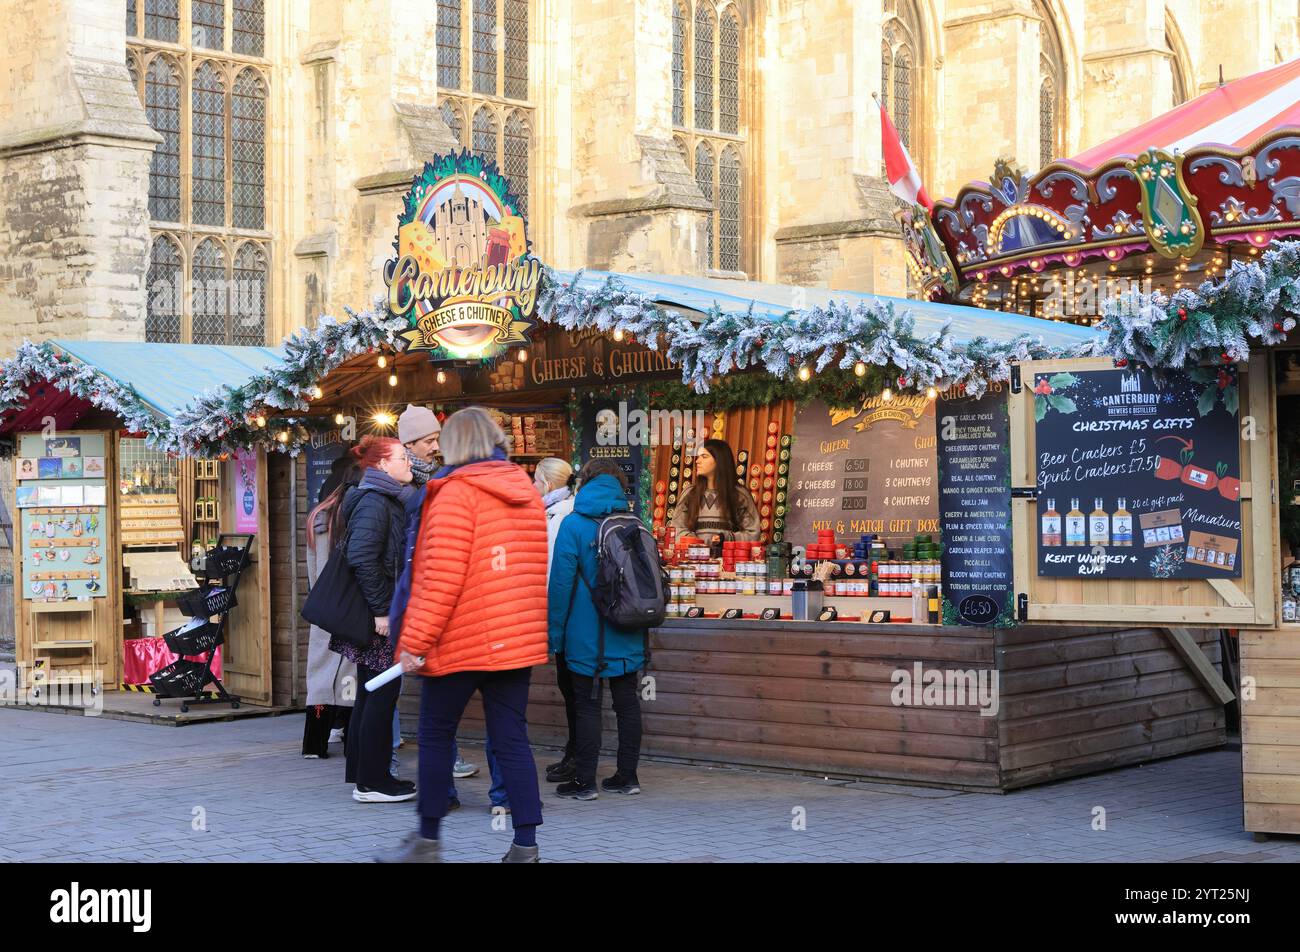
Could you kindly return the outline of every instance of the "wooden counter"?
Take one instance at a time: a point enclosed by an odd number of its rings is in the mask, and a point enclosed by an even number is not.
[[[774,622],[677,619],[652,633],[653,700],[644,700],[644,753],[697,761],[785,768],[837,776],[903,781],[995,792],[1221,745],[1226,741],[1224,709],[1187,665],[1164,630],[1042,626],[997,630],[893,624]],[[895,671],[911,673],[918,662],[923,670],[966,671],[998,678],[997,713],[983,717],[976,702],[960,706],[894,705]],[[535,743],[563,744],[565,717],[551,667],[536,669],[529,708],[530,736]],[[1217,630],[1193,633],[1211,663],[1220,661]],[[482,737],[481,713],[476,699],[466,714],[462,737]],[[615,743],[613,715],[607,700],[605,748]]]

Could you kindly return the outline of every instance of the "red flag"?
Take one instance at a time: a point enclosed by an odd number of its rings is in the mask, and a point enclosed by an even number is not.
[[[924,206],[927,210],[932,208],[932,202],[926,193],[919,174],[883,104],[877,99],[880,110],[883,154],[891,192],[903,201]]]

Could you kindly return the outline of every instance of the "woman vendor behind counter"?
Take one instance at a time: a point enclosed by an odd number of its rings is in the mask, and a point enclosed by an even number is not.
[[[723,540],[754,541],[761,539],[759,515],[756,504],[747,490],[736,482],[736,463],[731,447],[724,441],[711,439],[705,441],[696,458],[696,477],[692,486],[680,500],[669,525],[676,528],[679,534],[689,534],[706,539],[718,534]]]

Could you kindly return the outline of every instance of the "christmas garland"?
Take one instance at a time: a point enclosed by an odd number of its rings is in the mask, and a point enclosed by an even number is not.
[[[613,276],[594,288],[560,280],[547,268],[537,318],[569,330],[620,331],[667,355],[682,370],[682,384],[654,385],[651,404],[722,409],[788,399],[841,401],[897,384],[900,389],[957,388],[978,397],[990,382],[1008,380],[1013,363],[1029,360],[1097,355],[1160,369],[1180,369],[1210,362],[1225,364],[1247,359],[1252,341],[1271,346],[1283,342],[1300,314],[1300,243],[1287,241],[1266,252],[1259,261],[1235,262],[1222,280],[1172,294],[1134,294],[1105,303],[1099,339],[1073,348],[1050,348],[1026,334],[1002,343],[980,337],[958,346],[948,328],[920,336],[911,315],[891,302],[838,302],[793,311],[777,319],[713,309],[698,323],[626,288]],[[284,360],[237,387],[221,387],[201,393],[171,421],[157,415],[136,393],[89,366],[57,353],[49,344],[22,343],[14,357],[0,365],[0,414],[24,406],[31,388],[46,383],[120,416],[125,426],[166,452],[207,457],[258,444],[296,455],[310,438],[309,427],[333,423],[305,416],[318,382],[347,360],[382,347],[397,349],[408,321],[388,313],[382,301],[342,322],[323,316],[314,330],[301,329],[283,342]],[[731,375],[751,367],[767,374]]]

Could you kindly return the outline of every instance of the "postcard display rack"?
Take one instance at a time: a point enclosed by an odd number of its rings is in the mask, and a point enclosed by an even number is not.
[[[16,574],[21,591],[21,609],[26,611],[30,626],[30,677],[32,689],[39,691],[44,680],[94,684],[93,672],[106,660],[98,649],[94,621],[96,605],[103,605],[111,587],[110,570],[106,468],[107,433],[52,434],[30,433],[19,435],[16,460],[16,509],[21,541],[21,571]]]
[[[253,535],[220,534],[215,547],[208,551],[203,561],[203,581],[198,589],[183,594],[177,600],[178,607],[192,619],[187,624],[163,636],[167,647],[178,656],[177,660],[153,673],[149,678],[156,691],[154,706],[161,706],[163,698],[182,698],[180,711],[185,714],[192,704],[229,703],[232,708],[240,708],[240,698],[229,693],[220,679],[212,673],[213,661],[217,650],[225,641],[230,612],[235,606],[240,576],[249,565]],[[205,693],[204,688],[209,684],[215,685],[215,692]],[[202,661],[189,659],[202,656]]]

